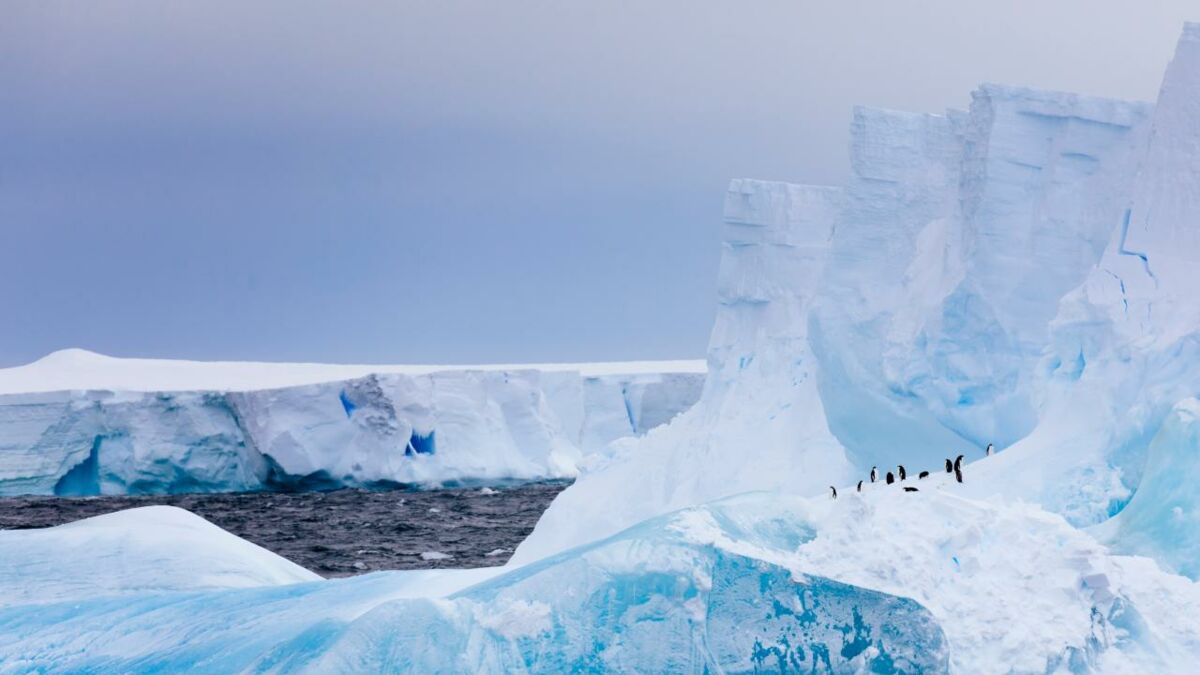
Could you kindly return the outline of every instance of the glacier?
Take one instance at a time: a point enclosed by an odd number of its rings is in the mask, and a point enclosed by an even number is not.
[[[195,364],[115,359],[76,350],[52,355],[37,363],[0,373],[0,400],[0,494],[76,495],[181,492],[322,489],[344,486],[427,486],[572,477],[584,456],[598,451],[617,438],[642,434],[688,408],[699,396],[703,377],[691,363],[606,364],[602,366],[525,368],[501,367],[422,372],[412,367],[323,382],[321,378],[346,374],[347,367],[289,366],[282,364]],[[173,389],[145,389],[167,385],[162,371],[175,382]],[[214,386],[209,390],[177,389],[191,384]],[[36,391],[51,385],[69,387],[63,391]],[[264,382],[291,386],[262,387]]]
[[[137,544],[64,547],[75,536],[56,529],[0,538],[0,587],[17,599],[0,605],[0,670],[160,670],[360,672],[538,672],[585,671],[736,672],[1191,673],[1200,655],[1200,462],[1200,301],[1193,289],[1200,244],[1200,24],[1187,24],[1153,105],[985,83],[972,94],[969,108],[934,114],[856,107],[850,125],[851,178],[841,187],[734,179],[725,196],[717,304],[702,383],[660,368],[644,388],[618,374],[504,368],[431,372],[360,372],[252,388],[0,387],[5,425],[20,442],[0,441],[0,486],[17,491],[127,490],[136,485],[224,485],[265,480],[412,481],[487,473],[578,471],[504,568],[375,573],[349,579],[305,581],[270,558],[230,544],[229,564],[203,557],[194,564],[227,573],[182,575],[174,552]],[[114,463],[93,431],[127,427]],[[869,470],[895,471],[909,467],[901,486],[870,482]],[[963,482],[943,470],[943,461],[961,455]],[[134,514],[113,525],[133,532],[149,514]],[[61,548],[56,573],[32,571]],[[465,439],[512,445],[490,455]],[[443,447],[466,449],[443,460]]]

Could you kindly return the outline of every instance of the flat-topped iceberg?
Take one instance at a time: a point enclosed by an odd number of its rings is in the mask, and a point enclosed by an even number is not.
[[[0,371],[0,390],[32,390],[0,395],[0,494],[94,495],[99,494],[318,489],[346,486],[421,486],[573,477],[582,458],[618,438],[642,434],[688,408],[700,395],[703,365],[683,362],[542,366],[546,370],[497,367],[457,370],[399,367],[338,380],[310,382],[305,380],[361,372],[369,366],[203,363],[114,359],[76,350],[56,354],[29,366]],[[199,384],[228,388],[197,391],[177,388]],[[176,390],[146,390],[173,380]],[[76,387],[59,391],[36,391],[51,385]],[[290,384],[277,388],[255,387],[259,383]]]

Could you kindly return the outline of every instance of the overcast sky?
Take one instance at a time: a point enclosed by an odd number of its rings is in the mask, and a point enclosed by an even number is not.
[[[0,367],[26,362],[55,349],[77,346],[121,356],[402,363],[529,362],[703,357],[713,313],[721,203],[729,178],[748,177],[837,184],[845,178],[849,111],[855,103],[924,111],[967,106],[970,89],[985,80],[1152,101],[1184,19],[1200,19],[1195,0],[1140,2],[1082,0],[758,2],[216,2],[8,0],[0,4]]]

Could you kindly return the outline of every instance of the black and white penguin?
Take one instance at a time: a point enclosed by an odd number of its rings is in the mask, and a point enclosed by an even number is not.
[[[870,480],[873,484],[877,479],[877,467],[873,466],[870,473]]]
[[[837,498],[837,491],[835,487],[834,486],[830,486],[831,492],[831,498],[836,500]]]
[[[918,488],[914,487],[907,486],[903,488],[905,492],[918,492],[919,490]]]
[[[900,480],[902,481],[906,479],[906,471],[903,465],[898,465],[898,475]]]
[[[962,460],[964,459],[964,455],[960,454],[955,458],[953,465],[954,471],[959,472],[961,469]]]
[[[991,456],[993,452],[993,444],[989,443],[986,448],[985,452],[985,456]]]
[[[863,482],[861,479],[857,484],[857,492],[861,492],[862,490]]]
[[[926,471],[921,471],[918,476],[919,479],[923,479],[928,477],[930,472]]]
[[[893,474],[890,471],[886,473],[886,484],[890,485],[894,483],[895,481]]]
[[[951,460],[948,457],[945,461],[945,472],[950,474],[953,470],[953,465]]]

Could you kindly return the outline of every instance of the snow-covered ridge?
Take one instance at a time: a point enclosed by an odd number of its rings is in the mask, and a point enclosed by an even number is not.
[[[618,438],[642,434],[690,407],[699,398],[703,377],[695,362],[652,362],[510,369],[501,366],[460,370],[399,366],[380,373],[375,366],[328,366],[305,364],[210,363],[119,359],[74,350],[56,353],[31,365],[0,372],[0,382],[32,392],[0,394],[0,494],[56,494],[61,495],[322,488],[390,485],[433,486],[446,484],[574,477],[581,459]]]
[[[73,390],[98,390],[152,392],[199,391],[244,391],[279,388],[358,378],[371,374],[425,375],[443,371],[509,371],[576,372],[585,377],[665,373],[705,373],[705,361],[699,360],[635,361],[553,364],[415,365],[383,365],[300,363],[123,358],[112,357],[82,349],[72,348],[57,351],[26,365],[0,369],[0,394],[27,393]]]

